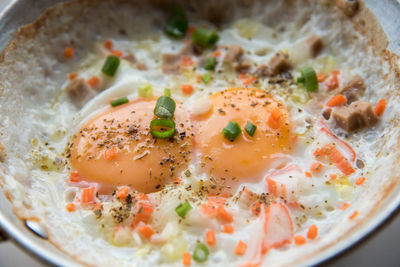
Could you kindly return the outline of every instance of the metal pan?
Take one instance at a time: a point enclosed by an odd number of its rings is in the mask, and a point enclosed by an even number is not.
[[[0,240],[9,238],[18,244],[29,253],[35,256],[44,263],[56,266],[79,266],[81,265],[58,250],[44,238],[39,236],[28,229],[25,222],[21,221],[14,213],[11,205],[4,194],[0,191],[0,228],[4,231],[3,236]],[[0,50],[3,50],[9,42],[15,35],[18,28],[24,25],[32,22],[44,12],[46,8],[50,7],[58,3],[65,2],[64,0],[2,0],[0,3]],[[338,242],[323,252],[310,259],[304,261],[300,264],[306,266],[319,264],[338,255],[349,248],[354,247],[356,243],[364,239],[379,228],[392,216],[399,210],[400,204],[400,188],[396,188],[383,202],[380,210],[372,216],[353,233],[346,238]],[[400,2],[393,0],[364,0],[366,6],[374,13],[387,35],[389,41],[388,50],[400,55]],[[35,232],[40,234],[40,226],[34,225],[29,228],[36,230]]]

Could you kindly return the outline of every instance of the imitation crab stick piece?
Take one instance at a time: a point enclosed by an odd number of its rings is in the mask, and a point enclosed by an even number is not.
[[[76,171],[72,171],[70,174],[69,180],[72,182],[79,182],[80,180],[80,174]]]
[[[211,246],[215,244],[216,243],[215,232],[212,230],[210,230],[206,232],[206,243]]]
[[[223,228],[223,232],[228,234],[232,234],[234,231],[234,229],[232,225],[224,225]]]
[[[321,131],[325,133],[330,137],[331,137],[336,141],[337,141],[339,145],[343,147],[351,153],[351,161],[354,162],[356,158],[356,153],[352,147],[344,141],[342,140],[331,132],[328,128],[322,126]]]
[[[104,47],[109,50],[111,50],[113,47],[113,42],[110,40],[106,40],[104,44]]]
[[[340,94],[339,94],[335,96],[334,96],[328,101],[327,106],[329,107],[333,107],[340,106],[346,103],[347,102],[347,98],[344,96]]]
[[[315,239],[318,235],[318,229],[316,225],[314,224],[310,226],[307,233],[307,238],[311,239]]]
[[[106,150],[104,155],[106,160],[110,161],[111,160],[115,159],[117,155],[117,151],[115,147],[112,147]]]
[[[194,63],[193,59],[189,56],[184,56],[183,58],[182,56],[181,63],[184,66],[192,66]]]
[[[326,75],[322,74],[318,74],[317,77],[318,82],[322,82],[326,79]]]
[[[188,84],[185,84],[181,86],[182,92],[187,95],[189,95],[193,93],[194,89],[192,85]]]
[[[91,77],[90,80],[89,78],[87,82],[90,87],[93,88],[97,87],[100,82],[100,79],[96,76]]]
[[[386,108],[387,103],[385,99],[380,99],[382,100],[379,100],[374,109],[374,111],[377,116],[381,116],[382,115]]]
[[[191,256],[189,252],[184,252],[183,255],[182,264],[185,266],[190,266],[191,262]]]
[[[143,225],[138,228],[138,229],[141,234],[147,239],[149,240],[154,233],[154,231],[150,226],[146,225]]]
[[[340,73],[341,72],[337,70],[332,72],[332,77],[329,81],[328,80],[325,84],[328,89],[328,90],[332,90],[338,87],[339,85],[339,81],[338,76]]]
[[[72,203],[68,203],[66,206],[66,210],[69,212],[74,212],[75,210],[75,205]]]
[[[64,54],[65,58],[70,59],[72,59],[74,55],[74,49],[71,47],[66,47],[64,50]]]
[[[354,170],[349,162],[340,152],[336,147],[334,144],[327,144],[322,149],[314,151],[314,155],[318,157],[318,156],[322,156],[326,155],[329,159],[343,174],[348,175],[352,174],[356,170]]]
[[[294,237],[295,244],[301,246],[299,245],[303,245],[306,244],[306,240],[303,236],[299,235],[298,235]]]
[[[264,228],[265,232],[264,243],[266,249],[274,248],[278,248],[284,245],[292,242],[293,234],[293,224],[288,210],[285,205],[278,203],[273,203],[269,205],[265,212],[265,221]]]
[[[310,167],[311,172],[316,173],[317,173],[321,172],[322,168],[322,164],[318,162],[314,163],[312,163]]]
[[[247,244],[245,242],[241,241],[239,241],[235,248],[234,253],[237,255],[242,255],[246,252],[247,246]]]
[[[119,188],[116,193],[116,197],[119,199],[126,199],[129,194],[129,188],[125,186],[120,188]]]
[[[85,188],[82,190],[81,197],[81,202],[84,203],[89,203],[94,201],[94,197],[95,187],[91,187],[89,188]]]
[[[357,185],[362,185],[366,179],[365,177],[361,177],[357,179],[355,183]]]

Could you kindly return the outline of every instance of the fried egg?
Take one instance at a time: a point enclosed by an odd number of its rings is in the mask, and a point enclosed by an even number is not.
[[[42,29],[31,37],[28,27],[22,31],[14,50],[7,51],[1,66],[8,107],[0,105],[2,142],[8,153],[4,165],[4,188],[12,196],[15,207],[23,218],[35,218],[48,230],[50,242],[82,264],[101,266],[198,266],[261,266],[294,264],[314,255],[344,236],[370,213],[382,186],[390,181],[391,168],[378,167],[391,165],[399,155],[388,148],[398,145],[398,137],[393,131],[399,108],[393,93],[394,74],[389,64],[376,55],[368,42],[341,10],[329,3],[294,1],[289,4],[279,1],[255,1],[248,7],[226,2],[194,4],[182,3],[183,11],[175,10],[170,5],[113,1],[94,3],[74,1],[49,10],[41,20]],[[181,39],[168,37],[166,25],[173,16],[189,21],[189,26]],[[175,130],[166,139],[152,134],[151,122],[155,120],[173,121]],[[161,97],[166,97],[177,106],[162,118],[155,110]],[[214,43],[207,45],[195,35],[202,31],[208,33]],[[232,121],[236,127],[234,137],[229,139],[223,131]],[[110,56],[119,62],[110,76],[106,63]],[[349,102],[354,98],[367,106],[362,114],[357,105]],[[13,88],[22,88],[26,94],[16,94]],[[254,126],[252,131],[246,130],[249,124]],[[155,130],[165,132],[164,125]],[[0,161],[3,156],[0,142]],[[119,98],[124,101],[114,105]]]

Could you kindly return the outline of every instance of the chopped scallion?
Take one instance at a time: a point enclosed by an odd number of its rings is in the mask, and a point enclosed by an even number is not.
[[[154,109],[154,115],[161,118],[166,118],[170,119],[174,116],[174,112],[176,107],[176,103],[175,102],[171,97],[167,96],[160,96],[157,101],[156,105]]]
[[[167,88],[165,88],[164,91],[164,96],[172,97],[171,96],[171,89]]]
[[[211,77],[209,73],[206,73],[201,76],[201,80],[206,84],[211,81]]]
[[[205,60],[204,68],[207,70],[214,70],[217,63],[217,61],[215,57],[210,57]]]
[[[207,246],[202,243],[199,243],[194,250],[193,255],[192,254],[193,259],[197,262],[204,262],[208,259],[209,251],[207,247]]]
[[[258,127],[254,124],[250,122],[248,122],[245,128],[245,131],[251,136],[253,136],[257,128]]]
[[[187,201],[184,203],[182,203],[177,206],[175,210],[178,215],[182,218],[184,218],[186,215],[192,208],[189,202]]]
[[[318,81],[317,76],[315,70],[311,67],[305,67],[301,72],[301,76],[297,78],[297,83],[301,83],[304,84],[305,87],[308,92],[317,92],[318,90]]]
[[[150,132],[154,137],[162,139],[168,138],[172,137],[175,133],[175,123],[173,120],[169,119],[153,119],[150,124]]]
[[[139,96],[142,97],[146,98],[147,97],[151,97],[152,95],[152,87],[148,82],[144,82],[146,83],[143,83],[139,86],[138,91]]]
[[[174,7],[171,11],[171,16],[167,22],[165,29],[164,27],[164,32],[168,35],[175,38],[183,38],[186,34],[188,26],[188,21],[185,12],[182,8],[178,7]]]
[[[202,27],[196,27],[192,37],[193,42],[204,47],[207,47],[213,45],[218,41],[219,37],[216,31],[211,29],[206,29]]]
[[[106,75],[111,77],[114,76],[118,68],[120,63],[120,59],[117,56],[113,55],[109,55],[106,60],[102,68],[102,72]]]
[[[222,130],[222,134],[224,137],[232,142],[241,134],[241,129],[238,123],[234,121],[230,121],[227,126]]]
[[[116,99],[111,101],[111,106],[114,107],[124,104],[128,103],[129,101],[130,100],[126,97],[122,97],[118,99]]]

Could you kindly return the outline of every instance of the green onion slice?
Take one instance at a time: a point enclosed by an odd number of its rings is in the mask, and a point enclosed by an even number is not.
[[[182,218],[184,218],[186,215],[192,208],[189,202],[187,201],[184,203],[182,203],[177,206],[175,210],[178,215]]]
[[[201,76],[201,80],[206,84],[211,81],[211,77],[209,73],[206,73]]]
[[[194,250],[193,255],[192,254],[193,259],[197,262],[205,262],[207,259],[209,254],[209,250],[208,250],[207,246],[202,243],[199,243]]]
[[[140,97],[144,97],[144,98],[152,96],[153,92],[152,86],[147,82],[145,82],[141,84],[138,89],[138,93]]]
[[[183,38],[186,34],[188,26],[188,21],[185,12],[182,8],[178,7],[174,7],[171,11],[171,16],[167,22],[167,23],[164,29],[164,32],[168,35],[175,38]]]
[[[218,41],[219,37],[216,31],[211,29],[207,29],[200,27],[196,27],[192,37],[192,41],[195,43],[204,47],[207,47],[213,45]]]
[[[150,124],[150,133],[156,138],[158,138],[163,139],[172,137],[175,133],[175,123],[173,120],[169,119],[153,119]]]
[[[116,99],[111,101],[111,106],[114,107],[124,104],[128,103],[129,101],[130,100],[126,97],[122,97],[118,99]]]
[[[109,55],[106,60],[102,68],[102,72],[106,75],[112,77],[114,76],[118,68],[120,63],[120,59],[117,56],[113,55]]]
[[[251,136],[253,136],[257,128],[258,127],[254,124],[250,122],[248,122],[245,128],[245,131]]]
[[[215,57],[210,57],[205,60],[204,68],[207,70],[214,70],[217,63],[217,61]]]
[[[171,89],[167,88],[165,88],[164,91],[164,96],[171,97]]]
[[[227,126],[222,130],[222,134],[224,137],[232,142],[241,134],[241,129],[238,123],[234,121],[230,121]]]
[[[154,115],[161,118],[166,118],[170,119],[174,116],[174,112],[176,107],[176,103],[175,102],[171,97],[167,96],[160,96],[157,101],[156,105],[154,109]]]
[[[318,81],[317,76],[315,70],[311,67],[305,67],[301,72],[301,76],[297,78],[297,82],[299,83],[303,83],[305,87],[308,92],[317,92],[318,90]]]

